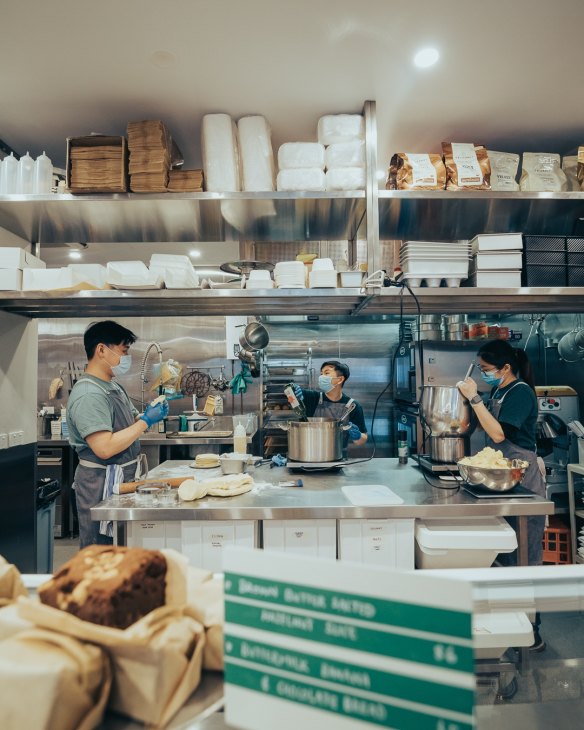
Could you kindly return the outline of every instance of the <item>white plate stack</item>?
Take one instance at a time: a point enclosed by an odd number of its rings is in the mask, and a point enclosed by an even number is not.
[[[310,288],[335,288],[337,284],[337,274],[331,258],[322,258],[320,259],[315,259],[312,264],[312,269],[309,274],[309,284]]]
[[[304,263],[300,261],[286,261],[277,263],[274,269],[274,280],[277,288],[294,289],[302,289],[306,288],[306,271]]]
[[[419,288],[425,280],[427,287],[440,287],[444,279],[447,287],[459,287],[462,280],[468,278],[469,268],[470,247],[468,242],[429,242],[405,241],[400,249],[400,263],[403,273],[403,279],[407,280],[410,286]]]
[[[470,243],[472,255],[471,275],[469,281],[473,286],[480,287],[515,288],[521,287],[522,256],[523,242],[521,233],[514,234],[483,234],[475,236]]]

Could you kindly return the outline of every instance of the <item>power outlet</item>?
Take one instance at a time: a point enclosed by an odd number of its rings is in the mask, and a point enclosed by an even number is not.
[[[10,448],[24,444],[24,431],[18,431],[14,432],[10,432],[8,435],[8,444],[9,448]]]
[[[6,433],[0,433],[0,449],[7,449],[8,447],[8,434]]]

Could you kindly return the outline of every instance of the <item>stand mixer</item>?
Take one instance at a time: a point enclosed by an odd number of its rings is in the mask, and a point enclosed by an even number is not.
[[[423,429],[428,436],[430,459],[435,462],[453,464],[469,453],[469,438],[473,428],[471,416],[471,407],[468,401],[455,386],[438,386],[424,386],[421,399],[419,413]]]

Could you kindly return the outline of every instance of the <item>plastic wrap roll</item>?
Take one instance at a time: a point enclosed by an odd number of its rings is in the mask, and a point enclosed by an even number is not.
[[[202,118],[201,143],[204,173],[205,190],[215,192],[229,192],[241,190],[237,131],[237,127],[229,115],[225,114],[208,114]]]
[[[241,118],[238,122],[238,127],[242,175],[242,186],[244,191],[273,191],[275,187],[275,169],[270,127],[266,119],[262,116],[249,116]]]
[[[366,188],[366,172],[364,168],[351,167],[349,168],[335,168],[327,171],[326,176],[326,191],[334,191],[358,190]]]
[[[318,140],[321,144],[326,145],[349,142],[358,139],[364,140],[365,136],[365,131],[364,118],[360,115],[338,114],[340,115],[327,115],[320,118],[318,124]]]
[[[280,146],[278,153],[278,164],[279,170],[290,169],[319,169],[323,170],[325,165],[325,150],[323,145],[316,143],[290,142]]]
[[[288,169],[280,170],[277,177],[277,191],[325,191],[325,174],[322,169],[313,168],[307,169]]]
[[[357,140],[349,142],[332,144],[326,148],[325,157],[326,165],[327,169],[357,167],[364,168],[366,159],[365,152],[365,142],[361,140]]]

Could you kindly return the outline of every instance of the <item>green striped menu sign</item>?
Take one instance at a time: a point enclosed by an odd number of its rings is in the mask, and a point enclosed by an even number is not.
[[[373,725],[404,730],[466,730],[474,727],[474,678],[471,594],[469,584],[420,573],[402,573],[377,567],[362,566],[234,547],[227,548],[224,556],[225,576],[225,641],[226,721],[232,727],[252,730],[371,729]]]

